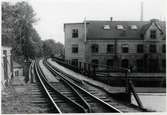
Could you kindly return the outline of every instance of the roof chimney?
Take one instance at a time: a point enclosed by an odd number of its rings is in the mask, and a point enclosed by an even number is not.
[[[110,21],[114,20],[113,19],[113,17],[110,17]]]
[[[140,13],[141,17],[140,15],[140,21],[143,21],[143,0],[141,3],[141,15]]]

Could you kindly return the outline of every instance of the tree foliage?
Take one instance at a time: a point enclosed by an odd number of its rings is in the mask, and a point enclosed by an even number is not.
[[[33,24],[37,22],[37,21],[35,17],[36,16],[33,9],[27,2],[23,1],[24,2],[18,2],[14,4],[10,4],[9,2],[2,2],[2,45],[9,46],[11,46],[13,50],[12,49],[13,57],[15,57],[17,59],[18,57],[22,57],[23,59],[27,59],[31,58],[40,57],[43,55],[45,56],[49,56],[54,54],[58,54],[63,55],[64,53],[64,47],[61,43],[57,42],[57,43],[50,39],[48,40],[42,41],[39,35],[35,29],[34,30]]]
[[[38,48],[41,41],[42,43],[41,39],[36,31],[33,27],[33,25],[36,21],[35,16],[35,14],[31,6],[26,2],[17,2],[17,3],[13,5],[7,2],[2,2],[2,45],[7,45],[12,47],[13,49],[13,55],[17,57],[18,56],[23,56],[25,59],[32,58],[36,56],[36,54],[39,55],[41,50],[36,50],[37,46]]]
[[[56,42],[52,39],[48,39],[48,40],[43,41],[43,52],[44,56],[48,56],[55,55],[55,54],[61,56],[65,55],[64,54],[64,48],[63,44],[59,43],[61,42]]]

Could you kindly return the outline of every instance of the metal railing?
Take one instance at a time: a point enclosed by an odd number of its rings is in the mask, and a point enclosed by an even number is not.
[[[125,74],[125,88],[126,88],[125,92],[128,96],[130,104],[131,102],[131,94],[133,95],[137,103],[139,108],[144,109],[143,105],[140,99],[135,90],[135,87],[132,81],[130,80],[129,79],[128,74],[131,72],[130,69],[121,67],[117,67],[113,68],[112,66],[103,65],[99,64],[98,65],[96,64],[92,64],[85,62],[80,62],[80,61],[75,65],[74,66],[71,60],[65,60],[57,58],[54,58],[51,60],[55,61],[60,64],[68,68],[73,70],[74,71],[88,76],[92,78],[93,78],[98,75],[97,74],[97,73],[104,72],[121,72]],[[97,66],[102,68],[106,68],[108,69],[98,70],[97,71]]]

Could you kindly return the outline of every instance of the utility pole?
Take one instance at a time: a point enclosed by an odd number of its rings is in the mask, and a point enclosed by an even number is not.
[[[143,21],[143,0],[141,3],[141,12],[140,17],[140,21]]]

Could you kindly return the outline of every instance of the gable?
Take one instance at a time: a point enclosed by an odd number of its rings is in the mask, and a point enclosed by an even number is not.
[[[154,40],[160,40],[164,35],[165,31],[164,32],[165,27],[164,30],[161,24],[160,26],[160,23],[156,22],[153,22],[151,23],[147,25],[146,24],[147,28],[145,30],[143,34],[144,34],[145,40],[153,40],[152,38],[151,37],[151,31],[155,31],[156,35],[156,38]]]

